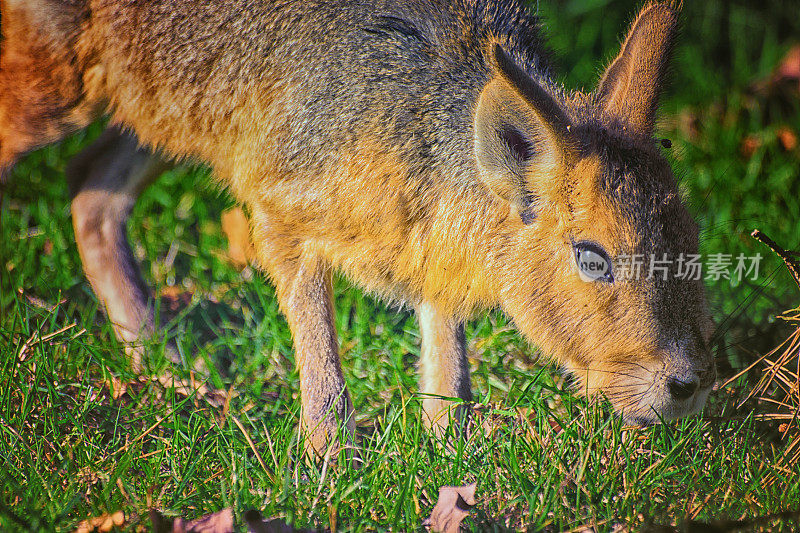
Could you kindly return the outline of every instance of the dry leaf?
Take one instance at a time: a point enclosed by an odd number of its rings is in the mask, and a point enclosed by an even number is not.
[[[476,504],[475,495],[477,483],[473,483],[457,487],[453,486],[444,486],[439,489],[439,497],[430,517],[425,523],[435,532],[450,533],[456,533],[460,531],[461,522],[469,515],[469,510]]]
[[[787,81],[792,82],[797,82],[800,90],[800,45],[796,45],[789,50],[782,60],[775,72],[773,77],[774,83],[778,83]]]
[[[182,518],[171,519],[164,516],[157,510],[151,508],[150,516],[153,527],[153,533],[233,533],[234,529],[233,522],[233,513],[231,508],[226,508],[215,513],[209,514],[195,520],[189,521]]]
[[[116,400],[120,399],[127,391],[128,384],[124,382],[115,376],[111,375],[108,385],[113,399]]]
[[[769,77],[755,81],[751,86],[756,94],[763,96],[772,97],[780,95],[789,96],[796,96],[797,91],[800,90],[800,45],[796,45],[789,49],[778,65]]]
[[[700,121],[696,113],[689,109],[686,108],[681,110],[677,118],[677,127],[682,136],[686,138],[691,142],[696,142],[700,134]]]
[[[150,379],[159,383],[167,389],[171,389],[177,394],[187,397],[202,398],[210,405],[218,408],[223,406],[228,399],[229,395],[236,397],[236,391],[226,393],[226,391],[217,389],[201,381],[195,381],[185,380],[171,373],[168,372],[161,375],[148,378],[142,376],[138,377],[140,381],[146,381]]]
[[[304,529],[296,529],[286,523],[284,519],[279,518],[263,519],[261,514],[255,510],[250,510],[244,513],[244,518],[246,522],[249,533],[311,533],[312,530]]]
[[[170,285],[162,288],[159,293],[162,304],[162,308],[166,308],[171,312],[175,313],[187,307],[191,304],[193,293],[192,291],[186,290],[179,286],[174,285]]]
[[[74,533],[89,533],[93,532],[104,533],[110,532],[115,527],[121,527],[125,522],[125,517],[123,511],[118,511],[112,514],[104,514],[98,517],[94,517],[83,521],[79,523]]]
[[[245,266],[251,261],[254,256],[254,251],[250,237],[249,224],[247,218],[242,209],[238,207],[234,207],[222,213],[221,218],[222,229],[228,240],[228,255],[232,262],[238,266]]]
[[[752,157],[755,153],[761,146],[761,140],[757,137],[753,135],[747,135],[742,141],[740,145],[740,151],[743,156],[748,159]]]
[[[798,142],[797,135],[789,128],[785,126],[778,129],[777,134],[778,139],[783,149],[787,151],[791,151],[797,146]]]
[[[192,521],[187,521],[182,518],[171,519],[166,517],[154,508],[149,512],[153,526],[153,533],[233,533],[234,529],[233,518],[233,512],[229,507],[218,512],[207,515]],[[249,533],[312,533],[313,530],[301,529],[295,529],[280,518],[263,519],[261,514],[255,510],[248,510],[243,516],[246,522]]]
[[[226,391],[217,388],[203,380],[192,375],[185,379],[167,370],[160,375],[152,376],[140,375],[129,381],[125,381],[113,375],[104,380],[97,381],[97,390],[102,392],[107,387],[109,395],[113,400],[119,400],[131,392],[138,392],[150,382],[158,383],[162,387],[184,397],[204,400],[213,407],[219,408],[230,402],[234,398],[238,396],[237,392],[233,389]],[[161,391],[157,391],[158,397],[162,397]]]

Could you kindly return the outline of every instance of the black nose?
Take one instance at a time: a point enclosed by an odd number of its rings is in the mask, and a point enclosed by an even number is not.
[[[668,382],[668,386],[670,393],[675,400],[684,400],[689,398],[694,394],[698,387],[697,381],[684,382],[674,378],[671,378]]]

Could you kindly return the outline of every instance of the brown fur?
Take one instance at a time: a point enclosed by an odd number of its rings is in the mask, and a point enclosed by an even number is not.
[[[426,419],[442,426],[450,416],[449,404],[440,397],[471,398],[462,321],[480,310],[499,306],[511,316],[525,336],[573,372],[588,391],[602,390],[628,419],[643,422],[684,414],[701,406],[715,373],[706,342],[711,331],[702,283],[652,280],[586,283],[576,275],[573,243],[594,242],[612,255],[639,253],[695,253],[698,230],[682,205],[672,173],[651,138],[657,99],[675,31],[678,9],[669,3],[644,8],[594,94],[566,93],[551,80],[534,21],[514,0],[460,0],[440,5],[434,0],[414,0],[364,13],[347,2],[191,2],[92,0],[70,4],[37,0],[27,6],[5,0],[2,17],[5,40],[0,65],[0,133],[4,166],[42,139],[50,141],[91,119],[86,110],[106,106],[114,122],[134,131],[139,141],[172,155],[203,160],[252,214],[252,234],[259,262],[274,283],[294,337],[301,382],[303,421],[312,448],[321,452],[339,427],[353,433],[352,407],[339,363],[330,279],[336,269],[372,293],[417,307],[422,337],[420,369]],[[134,343],[154,329],[154,319],[125,242],[124,222],[137,194],[157,171],[161,159],[135,147],[134,139],[112,130],[71,169],[82,184],[73,206],[79,249],[91,282],[123,340]],[[22,99],[17,88],[34,86],[49,96],[65,90],[65,98],[52,105],[38,97]],[[35,18],[33,6],[47,6],[63,24],[54,30]],[[670,382],[691,382],[697,391],[687,399],[670,397]],[[37,39],[19,40],[29,30]]]
[[[82,89],[82,73],[76,69],[74,48],[85,13],[85,9],[65,5],[61,1],[41,2],[32,7],[23,0],[3,1],[2,24],[3,40],[0,61],[0,122],[3,126],[0,130],[0,179],[19,156],[35,148],[58,140],[66,134],[85,126],[102,108],[102,104],[89,101],[84,97]]]

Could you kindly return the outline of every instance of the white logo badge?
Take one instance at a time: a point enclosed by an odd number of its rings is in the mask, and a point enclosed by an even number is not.
[[[608,258],[593,246],[582,245],[575,248],[575,256],[579,275],[582,280],[588,282],[592,282],[600,280],[605,281],[612,281],[611,268]]]

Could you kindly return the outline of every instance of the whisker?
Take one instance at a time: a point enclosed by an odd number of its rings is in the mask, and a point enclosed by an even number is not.
[[[641,364],[634,361],[626,361],[624,362],[620,362],[620,364],[627,364],[632,366],[636,366],[649,373],[650,373],[654,372]]]
[[[698,212],[703,212],[707,202],[710,196],[727,172],[732,168],[734,162],[731,162],[721,174],[718,179],[715,179],[711,187],[706,194],[702,203],[699,208]]]
[[[759,217],[752,216],[750,217],[742,217],[727,219],[705,227],[700,229],[700,234],[704,237],[713,236],[706,233],[713,229],[721,228],[729,224],[737,222],[741,222],[759,220]]]
[[[618,375],[627,377],[645,382],[649,381],[641,376],[624,372],[617,370],[610,370],[598,368],[588,367],[577,367],[571,371],[577,375],[576,371],[606,373],[604,374]],[[644,367],[640,367],[649,373],[652,374],[652,372]]]
[[[633,379],[639,379],[647,381],[637,375],[619,371],[598,369],[584,368],[579,368],[572,371],[577,375],[578,375],[576,371],[580,371],[582,376],[584,372],[595,372],[605,374],[617,375],[622,376],[629,377]]]
[[[650,381],[634,376],[620,375],[625,378],[631,381],[628,383],[611,383],[603,385],[588,387],[592,389],[605,390],[609,390],[613,388],[630,388],[631,386],[647,384]],[[581,388],[586,388],[586,383],[581,384]]]
[[[755,300],[768,286],[776,275],[781,270],[781,266],[777,266],[771,273],[760,285],[757,289],[753,289],[743,301],[739,303],[732,313],[718,325],[711,339],[711,343],[713,343],[720,339],[730,328],[733,323],[734,313],[740,312],[734,317],[737,319],[744,313]],[[722,328],[725,324],[729,324],[727,328],[723,330]]]
[[[646,395],[647,391],[642,391],[642,392],[628,397],[623,400],[624,402],[619,408],[620,411],[624,411],[624,410],[638,405],[639,401]]]

